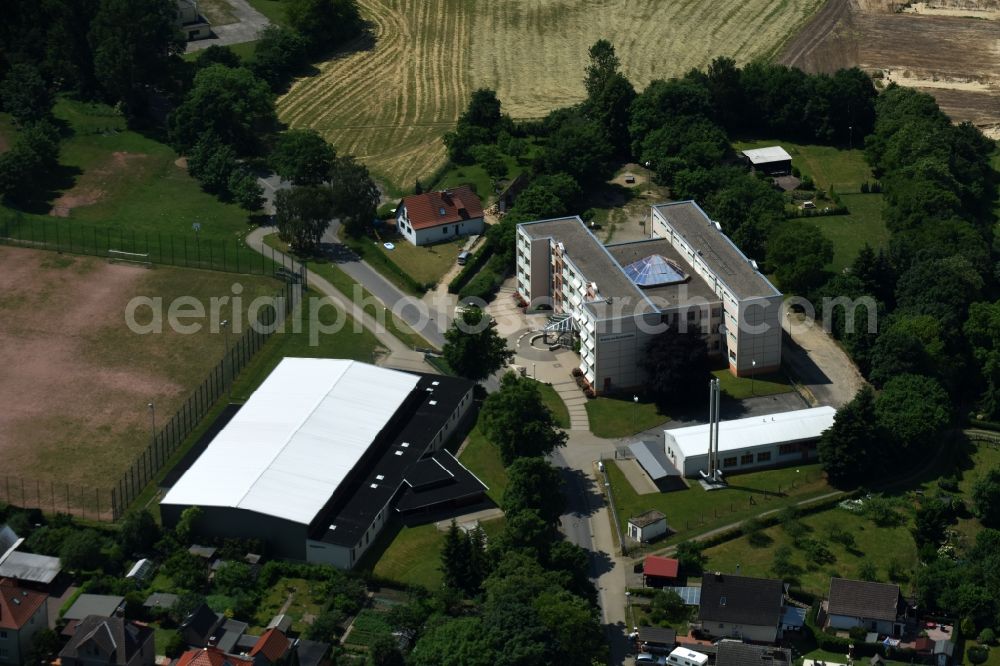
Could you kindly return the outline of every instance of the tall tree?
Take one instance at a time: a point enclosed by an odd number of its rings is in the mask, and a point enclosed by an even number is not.
[[[647,377],[646,386],[661,406],[690,399],[692,395],[702,396],[697,387],[706,385],[708,378],[708,362],[704,335],[692,325],[681,332],[676,324],[665,331],[653,337],[648,343],[643,362]]]
[[[466,308],[445,334],[446,343],[442,351],[444,357],[452,368],[461,376],[474,381],[481,381],[507,365],[513,357],[513,352],[508,349],[505,341],[495,330],[488,315],[478,308]]]
[[[833,425],[822,434],[818,446],[819,459],[831,483],[838,485],[852,486],[869,478],[870,472],[877,469],[876,462],[882,455],[881,439],[877,430],[875,412],[875,392],[868,386],[864,386],[851,401],[838,410]]]
[[[308,129],[293,130],[285,131],[278,135],[275,145],[270,155],[270,160],[276,171],[283,178],[291,181],[297,185],[320,185],[329,177],[336,158],[336,151],[325,139],[314,130]]]
[[[30,64],[19,63],[12,67],[0,84],[0,106],[10,114],[18,124],[22,125],[49,118],[51,114],[53,98],[48,86],[36,67]]]
[[[893,459],[911,460],[929,450],[936,442],[936,438],[950,421],[951,403],[948,395],[937,380],[919,375],[901,374],[886,383],[875,404],[876,421],[885,439],[893,448]]]
[[[334,160],[330,173],[331,188],[334,211],[340,218],[346,232],[356,237],[364,234],[375,217],[380,197],[380,191],[371,177],[367,167],[350,156],[343,156]]]
[[[508,484],[504,492],[501,504],[505,514],[509,516],[526,509],[535,509],[541,518],[552,525],[556,524],[565,509],[566,501],[562,489],[562,479],[558,470],[541,457],[524,457],[516,460],[507,468]]]
[[[484,402],[481,412],[481,430],[491,442],[498,447],[503,463],[508,466],[520,457],[546,456],[558,447],[565,445],[568,436],[557,427],[554,418],[542,400],[540,393],[534,381],[509,372],[502,377],[500,390],[489,395]]]
[[[987,527],[1000,527],[1000,470],[991,469],[975,481],[972,490],[972,507],[974,515]]]
[[[833,245],[814,224],[792,221],[778,226],[769,239],[767,250],[767,262],[773,269],[783,290],[806,296],[810,295],[828,279],[828,273],[825,267],[833,258]]]
[[[585,85],[587,92],[586,108],[588,116],[595,120],[604,130],[615,149],[620,152],[629,152],[629,113],[631,105],[636,96],[633,86],[619,70],[620,63],[612,44],[606,40],[600,39],[589,50],[590,62],[586,71]]]
[[[286,18],[288,25],[304,37],[311,53],[318,55],[336,48],[360,33],[363,26],[356,0],[288,0],[286,8]]]
[[[262,143],[261,139],[275,128],[277,121],[272,93],[266,83],[244,68],[232,68],[216,64],[199,71],[195,76],[192,88],[168,119],[171,142],[181,152],[190,150],[204,132],[214,132],[222,142],[233,147],[238,154],[243,155],[257,153]]]
[[[137,115],[145,110],[145,89],[155,87],[162,83],[168,71],[169,58],[183,52],[184,44],[176,25],[176,3],[172,0],[102,0],[91,27],[89,37],[94,55],[94,69],[97,80],[111,98],[122,102],[130,114]]]
[[[314,251],[318,246],[322,237],[329,225],[332,216],[333,204],[330,188],[324,187],[300,187],[277,191],[275,198],[276,224],[281,238],[290,244],[292,251],[306,253]]]

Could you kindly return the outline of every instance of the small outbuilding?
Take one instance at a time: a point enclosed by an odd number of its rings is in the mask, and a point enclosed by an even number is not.
[[[666,533],[668,528],[665,514],[655,509],[630,518],[627,525],[628,537],[637,542],[649,542],[661,536]]]
[[[675,584],[679,573],[679,560],[653,555],[649,555],[645,558],[643,567],[644,583],[647,587],[662,587]]]
[[[762,148],[743,150],[742,154],[749,164],[752,170],[762,172],[769,175],[782,175],[791,173],[791,164],[792,158],[781,146],[771,146]]]
[[[676,631],[670,628],[647,626],[639,626],[636,636],[636,648],[638,652],[644,652],[656,654],[666,654],[673,650],[676,643]]]

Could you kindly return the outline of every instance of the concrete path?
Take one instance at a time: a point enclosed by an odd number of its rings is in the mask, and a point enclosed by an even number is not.
[[[373,333],[388,354],[379,360],[378,364],[398,368],[433,373],[437,371],[425,361],[422,353],[413,351],[392,334],[374,318],[339,291],[329,281],[309,271],[308,278],[308,285],[328,298],[341,309],[349,314],[366,329]],[[255,230],[248,235],[245,241],[248,247],[268,257],[273,256],[300,271],[302,266],[294,259],[278,251],[266,246],[263,241],[264,236],[274,231],[270,228],[263,227]]]
[[[262,14],[255,9],[245,0],[224,0],[231,6],[236,22],[224,25],[212,26],[213,37],[187,43],[186,49],[188,53],[204,49],[214,45],[222,46],[248,42],[258,39],[260,32],[270,25],[270,21]]]

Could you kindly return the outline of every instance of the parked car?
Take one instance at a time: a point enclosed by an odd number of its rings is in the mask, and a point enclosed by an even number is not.
[[[472,256],[471,252],[467,251],[462,251],[458,256],[457,261],[458,265],[464,266]]]

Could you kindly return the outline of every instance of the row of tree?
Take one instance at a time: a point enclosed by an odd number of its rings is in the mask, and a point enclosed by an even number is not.
[[[510,373],[503,378],[500,390],[486,398],[480,418],[484,434],[499,450],[509,480],[501,501],[507,519],[503,532],[488,542],[481,528],[464,534],[453,522],[442,550],[441,563],[445,586],[465,600],[463,604],[427,613],[413,632],[416,641],[407,662],[419,666],[453,666],[509,664],[596,663],[606,650],[599,624],[595,589],[589,578],[590,564],[586,551],[562,539],[557,526],[566,506],[561,474],[542,457],[564,443],[567,435],[556,428],[534,382]]]

